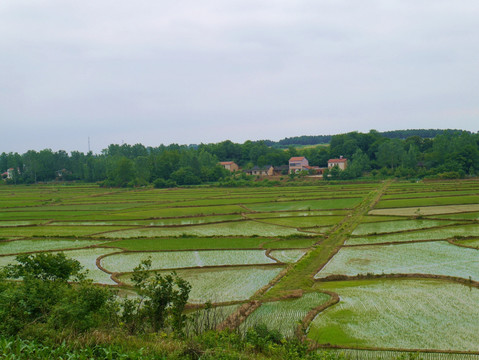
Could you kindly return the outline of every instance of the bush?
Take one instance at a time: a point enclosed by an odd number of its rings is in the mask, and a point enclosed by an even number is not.
[[[0,334],[14,335],[31,327],[45,324],[55,329],[68,328],[77,331],[84,331],[98,325],[102,317],[114,317],[114,313],[108,305],[113,296],[108,290],[98,287],[93,287],[90,281],[85,281],[79,261],[69,259],[62,253],[41,253],[34,255],[20,255],[16,257],[18,264],[7,266],[4,270],[4,275],[0,287]],[[20,279],[24,281],[17,283],[10,283],[5,281],[6,277],[13,279]],[[78,285],[73,286],[68,282],[72,280],[79,281]]]
[[[153,183],[154,187],[157,188],[173,188],[177,186],[176,182],[170,179],[169,180],[165,180],[161,178],[157,178]]]

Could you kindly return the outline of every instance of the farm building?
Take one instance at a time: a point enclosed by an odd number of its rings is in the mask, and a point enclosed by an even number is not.
[[[289,173],[295,173],[304,170],[309,170],[306,168],[310,165],[309,164],[308,160],[304,157],[291,157],[289,161]]]
[[[338,166],[340,170],[345,170],[347,166],[347,159],[343,158],[341,155],[339,159],[332,159],[328,160],[328,167],[329,169],[335,166]]]
[[[287,165],[283,165],[279,166],[275,166],[273,170],[274,175],[287,175],[289,171],[289,166]]]
[[[249,175],[266,176],[270,176],[274,175],[274,167],[270,165],[266,165],[264,166],[255,166],[251,169],[246,171],[247,174]]]
[[[227,170],[232,171],[230,172],[238,171],[239,169],[239,167],[235,162],[231,161],[227,161],[225,162],[220,162],[219,164]]]
[[[2,178],[7,179],[11,179],[13,178],[14,168],[9,168],[7,171],[1,174]]]
[[[324,169],[317,166],[306,166],[305,165],[304,170],[308,170],[310,174],[322,174]]]

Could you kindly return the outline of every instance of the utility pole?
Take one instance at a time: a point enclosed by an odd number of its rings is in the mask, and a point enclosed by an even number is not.
[[[88,154],[90,151],[90,138],[88,135]]]

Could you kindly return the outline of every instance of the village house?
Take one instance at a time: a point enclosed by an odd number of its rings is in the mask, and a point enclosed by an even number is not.
[[[334,166],[338,166],[340,170],[345,170],[347,166],[347,159],[343,158],[341,155],[339,159],[332,159],[328,160],[328,169],[330,169],[334,167]]]
[[[283,165],[279,166],[275,166],[273,169],[273,174],[278,176],[281,175],[287,175],[289,171],[289,166],[287,165]]]
[[[220,162],[219,164],[227,170],[231,172],[234,172],[239,170],[239,167],[235,162],[231,161],[228,161],[224,162]]]
[[[1,178],[4,180],[8,180],[13,179],[14,172],[14,168],[9,168],[8,170],[1,174]],[[20,173],[19,170],[18,171],[17,169],[18,173]]]
[[[299,172],[304,170],[308,170],[309,163],[307,159],[304,157],[291,157],[289,161],[289,173],[294,173]]]
[[[56,176],[56,179],[59,180],[63,179],[70,175],[72,175],[72,172],[66,169],[62,169],[55,172]]]
[[[317,174],[322,174],[323,170],[323,169],[317,166],[305,166],[305,170],[308,170],[310,174],[319,175]]]
[[[255,166],[251,169],[245,171],[248,175],[261,176],[270,176],[274,175],[274,167],[270,165],[267,165],[263,166]]]

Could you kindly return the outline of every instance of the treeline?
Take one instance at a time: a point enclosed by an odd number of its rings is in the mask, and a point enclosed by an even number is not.
[[[350,133],[333,136],[328,151],[328,156],[335,157],[342,155],[349,159],[347,170],[341,172],[335,167],[330,174],[333,178],[346,179],[352,179],[362,176],[366,171],[373,176],[387,177],[391,176],[403,178],[421,178],[425,177],[448,178],[460,178],[479,174],[479,133],[473,134],[469,132],[452,130],[443,132],[431,139],[418,136],[412,136],[403,140],[396,138],[390,139],[383,136],[378,132],[372,131],[366,134],[358,133]]]
[[[327,167],[328,159],[341,157],[348,158],[348,168],[341,172],[334,168],[329,175],[334,179],[353,179],[368,173],[374,176],[420,177],[433,176],[453,178],[479,174],[479,135],[464,131],[445,131],[433,138],[415,135],[404,139],[395,138],[391,139],[374,130],[367,133],[354,132],[331,136],[330,145],[298,149],[292,146],[285,150],[272,147],[263,141],[247,141],[241,145],[228,140],[214,144],[202,144],[195,147],[175,144],[156,147],[146,147],[140,144],[132,145],[111,145],[100,154],[86,153],[75,151],[69,154],[64,151],[53,152],[49,149],[38,151],[30,150],[24,154],[12,153],[1,153],[0,158],[0,169],[2,173],[12,168],[6,182],[16,184],[42,182],[56,180],[75,180],[89,182],[100,182],[106,186],[140,186],[152,183],[159,187],[168,187],[215,182],[226,180],[230,181],[231,173],[219,166],[219,161],[233,161],[246,170],[256,165],[260,166],[271,165],[275,166],[286,165],[291,156],[306,156],[312,166]]]
[[[225,141],[217,144],[202,144],[196,147],[174,144],[166,146],[162,145],[158,147],[146,147],[140,144],[131,145],[125,144],[121,145],[111,144],[99,154],[85,153],[74,151],[70,155],[63,151],[54,152],[49,149],[38,151],[31,150],[22,155],[15,153],[1,153],[0,158],[0,169],[2,173],[11,167],[11,178],[7,182],[16,184],[42,182],[56,180],[78,180],[88,182],[102,182],[106,186],[138,186],[154,183],[159,187],[170,187],[178,185],[188,185],[215,182],[232,174],[219,165],[219,161],[234,161],[243,168],[250,168],[256,165],[275,165],[288,164],[289,157],[297,153],[268,147],[264,142],[257,142],[247,141],[243,144],[236,144],[230,141]]]
[[[409,129],[407,130],[399,130],[380,132],[378,133],[386,138],[393,139],[406,139],[413,136],[418,136],[422,138],[433,138],[438,135],[448,132],[463,132],[460,130],[452,130],[430,129]],[[329,144],[333,136],[331,135],[324,135],[310,136],[302,135],[304,136],[288,137],[277,142],[266,140],[267,146],[282,147],[293,145],[306,145]]]

